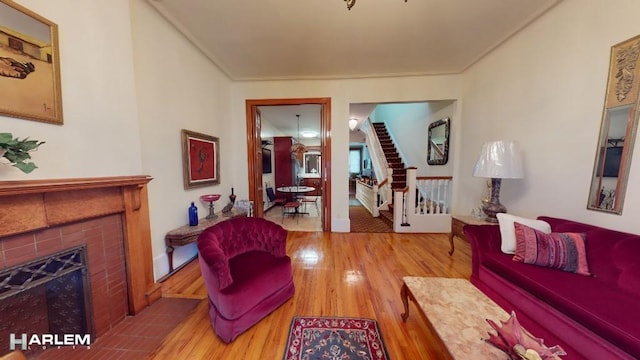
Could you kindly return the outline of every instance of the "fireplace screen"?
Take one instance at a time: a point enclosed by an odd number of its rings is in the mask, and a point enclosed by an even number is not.
[[[86,247],[83,245],[0,271],[0,351],[0,355],[10,351],[10,338],[23,339],[25,333],[28,340],[34,335],[40,336],[46,334],[62,337],[66,334],[93,334],[90,307],[91,302],[86,257]],[[28,354],[34,354],[44,350],[44,346],[31,346],[24,351]],[[14,347],[22,349],[21,343]]]

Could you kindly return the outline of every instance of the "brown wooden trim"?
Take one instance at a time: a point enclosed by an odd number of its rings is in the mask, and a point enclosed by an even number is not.
[[[28,180],[22,181],[0,181],[0,196],[16,195],[34,193],[42,193],[58,191],[64,191],[88,189],[134,185],[149,183],[153,178],[147,175],[141,175],[139,176],[98,177],[92,178],[79,178],[57,179]]]
[[[121,213],[123,217],[123,230],[125,245],[125,260],[127,267],[129,310],[131,314],[136,314],[158,299],[161,295],[160,286],[154,282],[153,271],[147,185],[151,176],[134,176],[16,181],[0,181],[0,195],[3,205],[0,209],[0,237],[33,231],[70,222],[116,213]]]
[[[322,181],[323,227],[323,231],[330,232],[331,208],[331,118],[331,98],[290,98],[288,99],[247,99],[245,103],[246,119],[247,148],[248,154],[247,154],[249,193],[249,199],[254,201],[254,204],[262,204],[263,200],[261,157],[261,149],[260,128],[255,122],[258,106],[298,105],[311,104],[317,104],[321,105],[321,151],[323,159],[322,164]],[[254,206],[254,214],[258,217],[263,217],[262,205],[261,206]]]
[[[377,185],[380,187],[381,187],[388,183],[388,178],[386,178]]]

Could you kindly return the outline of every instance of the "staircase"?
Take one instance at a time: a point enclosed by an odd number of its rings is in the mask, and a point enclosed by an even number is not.
[[[389,166],[389,167],[393,169],[393,173],[392,190],[398,190],[404,188],[406,185],[406,175],[405,166],[388,132],[384,123],[372,123]]]

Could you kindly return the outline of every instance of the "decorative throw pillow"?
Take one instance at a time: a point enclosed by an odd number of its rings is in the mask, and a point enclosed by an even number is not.
[[[516,222],[515,224],[516,244],[516,250],[513,260],[530,264],[553,268],[582,275],[589,276],[591,275],[587,262],[585,245],[587,236],[583,233],[546,233]]]
[[[547,233],[551,233],[551,227],[547,222],[540,220],[524,218],[505,213],[497,213],[497,217],[499,224],[501,236],[501,249],[503,253],[514,254],[516,249],[516,237],[515,233],[514,222],[517,222]]]

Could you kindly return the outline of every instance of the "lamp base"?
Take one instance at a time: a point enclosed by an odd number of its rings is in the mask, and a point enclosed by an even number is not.
[[[483,211],[487,216],[486,221],[494,223],[498,222],[496,215],[498,213],[506,213],[507,211],[506,207],[500,203],[499,199],[499,195],[501,184],[501,178],[492,178],[491,181],[492,185],[491,190],[491,197],[490,201],[482,206]]]
[[[484,205],[483,205],[482,209],[486,216],[486,221],[489,222],[494,223],[498,223],[498,220],[496,216],[497,213],[506,213],[506,207],[499,203],[497,204],[488,203]]]

